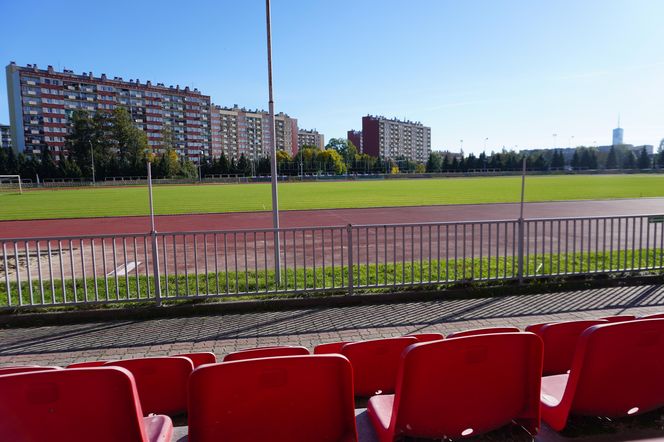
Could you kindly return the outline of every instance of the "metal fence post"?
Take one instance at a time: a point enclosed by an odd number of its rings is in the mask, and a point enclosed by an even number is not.
[[[524,253],[524,235],[525,231],[524,226],[524,219],[519,217],[518,222],[518,271],[517,273],[519,284],[523,283]]]
[[[354,284],[353,261],[353,244],[352,225],[348,224],[346,228],[347,233],[348,255],[348,295],[353,295]]]
[[[518,278],[519,284],[523,283],[524,245],[524,236],[525,232],[524,225],[524,209],[525,187],[525,182],[527,162],[525,154],[523,158],[522,171],[521,188],[520,209],[520,213],[518,221],[519,225],[518,252]]]
[[[155,297],[155,302],[157,307],[160,307],[162,303],[161,298],[160,271],[159,266],[158,245],[157,236],[157,232],[153,230],[151,233],[153,262],[153,269]]]
[[[161,307],[161,288],[160,283],[159,260],[158,251],[157,234],[155,226],[154,212],[153,199],[152,186],[151,163],[147,162],[147,174],[149,199],[150,219],[151,228],[150,231],[152,245],[153,263],[153,271],[155,295],[155,302],[157,307]],[[149,284],[149,277],[146,283]]]

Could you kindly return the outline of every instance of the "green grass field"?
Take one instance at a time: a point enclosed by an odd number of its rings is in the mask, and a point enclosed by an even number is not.
[[[520,177],[480,177],[441,179],[352,181],[301,183],[285,183],[280,185],[279,197],[281,210],[336,208],[359,208],[389,206],[410,206],[479,203],[517,202],[520,194]],[[0,193],[0,220],[40,219],[134,215],[148,214],[148,203],[146,187],[115,187],[24,191],[22,195]],[[664,196],[664,175],[553,175],[527,177],[526,200],[531,202],[540,201],[628,198]],[[237,185],[196,185],[158,186],[154,188],[155,210],[157,214],[213,213],[271,210],[270,184],[241,184]]]

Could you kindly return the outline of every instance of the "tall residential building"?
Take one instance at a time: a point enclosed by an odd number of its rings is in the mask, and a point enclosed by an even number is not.
[[[319,133],[315,130],[308,130],[300,129],[298,132],[298,150],[305,146],[316,147],[321,150],[325,149],[324,135]]]
[[[347,130],[347,139],[355,145],[360,153],[361,153],[365,152],[363,150],[362,131],[353,130],[349,130],[348,132]]]
[[[623,143],[623,138],[624,132],[622,128],[619,127],[612,130],[612,145],[622,145]]]
[[[269,113],[261,110],[249,110],[236,106],[232,107],[213,106],[211,112],[212,151],[224,153],[225,157],[239,159],[242,154],[249,159],[257,159],[268,155],[271,150],[271,134],[269,122]],[[284,150],[291,155],[296,154],[298,149],[298,138],[297,119],[290,117],[286,114],[280,113],[275,116],[276,145],[278,150]]]
[[[403,158],[422,163],[427,161],[431,150],[431,128],[424,126],[419,122],[403,121],[395,119],[390,119],[380,116],[369,116],[362,117],[362,144],[363,152],[372,156],[389,159]]]
[[[8,125],[0,125],[0,148],[8,148],[6,149],[12,148],[11,135],[10,130],[10,126]]]
[[[162,135],[167,127],[171,131],[178,153],[196,162],[200,157],[212,155],[210,133],[210,97],[195,89],[175,87],[149,81],[142,83],[137,79],[126,81],[119,77],[109,78],[104,74],[97,78],[91,73],[76,74],[70,70],[56,72],[51,65],[46,69],[39,69],[37,65],[17,66],[13,61],[6,68],[12,137],[15,151],[38,155],[47,144],[57,159],[65,150],[65,137],[69,129],[69,119],[76,109],[91,112],[109,112],[118,107],[125,107],[130,113],[134,124],[147,134],[149,147],[155,152],[163,151]]]

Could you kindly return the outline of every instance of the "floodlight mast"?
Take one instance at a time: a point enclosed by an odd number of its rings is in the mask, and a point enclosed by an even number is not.
[[[271,31],[271,15],[270,0],[266,0],[266,17],[267,39],[267,54],[268,76],[269,104],[269,125],[271,133],[271,177],[272,205],[274,237],[275,278],[275,282],[278,288],[280,284],[280,253],[279,220],[278,195],[276,149],[277,148],[276,137],[273,91],[272,66]]]

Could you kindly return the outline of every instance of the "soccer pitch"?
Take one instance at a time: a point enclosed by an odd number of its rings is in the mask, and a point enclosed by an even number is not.
[[[392,179],[388,180],[282,183],[279,189],[280,210],[411,206],[511,202],[518,202],[520,197],[520,176],[504,177],[453,178],[445,179]],[[148,214],[147,187],[108,187],[43,190],[28,190],[21,194],[0,194],[0,220],[9,220],[144,215]],[[580,175],[533,176],[526,179],[526,201],[586,200],[664,196],[664,175]],[[271,210],[270,184],[256,184],[163,185],[154,187],[155,214],[217,213]]]

